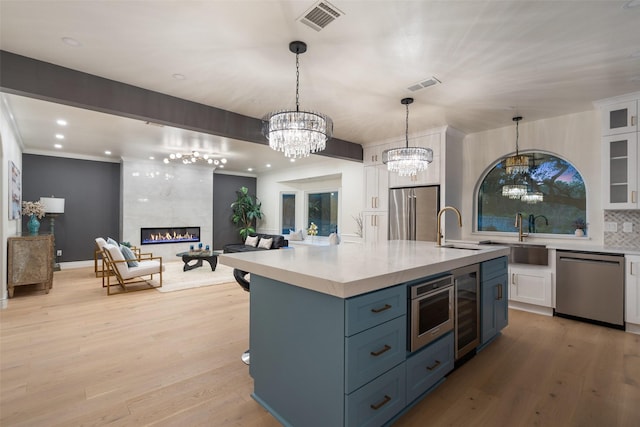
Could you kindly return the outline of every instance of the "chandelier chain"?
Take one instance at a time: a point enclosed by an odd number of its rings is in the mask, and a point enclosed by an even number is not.
[[[296,52],[296,111],[299,111],[299,54],[300,53]]]
[[[405,145],[407,149],[409,147],[408,140],[408,136],[409,112],[409,103],[405,104],[406,110],[406,115],[405,134]]]

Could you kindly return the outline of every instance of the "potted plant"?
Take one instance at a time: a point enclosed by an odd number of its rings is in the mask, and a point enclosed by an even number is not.
[[[256,197],[249,194],[248,188],[243,186],[238,190],[236,192],[237,196],[237,200],[231,204],[232,214],[232,221],[234,225],[239,226],[238,230],[243,242],[251,233],[255,233],[254,225],[256,220],[261,219],[263,214],[261,210],[261,204]]]
[[[575,230],[574,234],[577,236],[581,237],[585,235],[586,224],[583,218],[577,218],[573,223]]]

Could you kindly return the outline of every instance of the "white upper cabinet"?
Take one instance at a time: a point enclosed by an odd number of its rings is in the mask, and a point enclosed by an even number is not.
[[[382,163],[382,152],[390,147],[387,143],[382,145],[369,145],[363,146],[363,162],[364,166],[381,165]]]
[[[602,142],[603,154],[602,158],[603,176],[604,183],[603,188],[604,192],[603,205],[605,209],[636,209],[640,208],[639,195],[639,183],[638,168],[640,164],[640,153],[638,149],[638,133],[627,133],[618,135],[604,136]]]
[[[638,128],[638,100],[633,100],[625,102],[618,103],[602,108],[602,136],[621,134],[633,132],[637,132]]]
[[[385,166],[368,166],[364,168],[365,174],[365,206],[364,210],[387,211],[388,209],[388,172]]]

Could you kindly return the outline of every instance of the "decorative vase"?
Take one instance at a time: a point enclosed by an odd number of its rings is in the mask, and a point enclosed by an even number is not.
[[[40,224],[35,214],[31,214],[27,226],[28,230],[31,235],[37,235],[39,230]]]
[[[582,229],[576,229],[575,232],[575,236],[582,237],[585,235],[584,230]]]

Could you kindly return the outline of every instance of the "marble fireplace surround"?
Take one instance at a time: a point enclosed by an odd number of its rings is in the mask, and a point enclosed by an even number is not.
[[[124,241],[128,241],[133,245],[140,246],[140,229],[145,228],[164,228],[168,226],[180,226],[184,225],[200,227],[200,241],[204,245],[211,244],[213,233],[213,217],[212,213],[213,199],[213,168],[202,166],[177,164],[173,165],[152,161],[123,160],[122,165],[122,220],[121,228],[123,235],[119,237]],[[180,242],[149,245],[145,245],[143,252],[152,252],[154,256],[162,256],[164,262],[175,260],[176,253],[189,250],[190,242]]]

